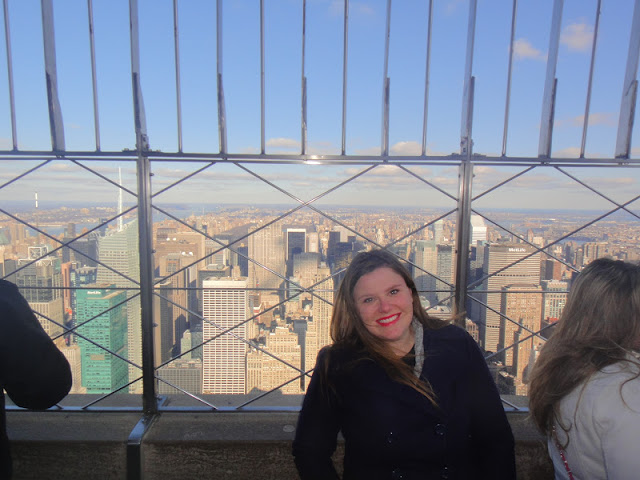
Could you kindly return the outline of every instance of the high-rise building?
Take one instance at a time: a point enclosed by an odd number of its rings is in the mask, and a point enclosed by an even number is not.
[[[77,301],[76,288],[94,284],[97,282],[97,267],[81,267],[70,270],[70,284],[72,289],[71,296],[71,301],[72,321],[74,324],[76,319]]]
[[[60,337],[63,332],[64,316],[63,293],[63,279],[60,259],[53,256],[47,256],[47,247],[29,247],[29,258],[22,258],[17,261],[17,270],[11,280],[17,285],[21,293],[28,302],[47,334],[52,338]]]
[[[543,296],[543,308],[542,317],[548,324],[558,320],[566,303],[568,295],[568,283],[563,281],[551,280],[542,280]]]
[[[96,393],[108,393],[122,387],[128,383],[128,373],[127,362],[122,358],[127,358],[127,314],[126,307],[123,303],[127,297],[126,292],[107,285],[96,285],[91,289],[84,289],[76,291],[77,299],[78,344],[81,352],[82,378],[82,385],[89,394]]]
[[[301,374],[289,366],[301,367],[301,347],[298,341],[298,335],[286,327],[278,326],[265,336],[265,343],[263,349],[277,357],[271,356],[258,349],[253,348],[247,354],[247,393],[255,388],[262,391],[272,390],[282,385],[281,392],[287,394],[302,393],[300,381],[289,381]]]
[[[608,242],[588,242],[583,245],[584,258],[583,256],[583,264],[586,265],[599,258],[604,258],[607,254]]]
[[[203,347],[203,393],[220,394],[246,394],[246,356],[248,348],[246,341],[246,321],[249,317],[249,307],[247,291],[247,280],[226,279],[208,279],[203,282],[203,341],[206,342]]]
[[[97,282],[101,284],[115,285],[115,288],[128,288],[133,290],[127,290],[126,314],[128,326],[126,330],[128,359],[136,365],[142,365],[142,338],[140,304],[140,298],[135,289],[139,286],[139,268],[138,221],[134,220],[117,228],[105,232],[105,236],[98,238],[99,260]],[[129,364],[129,382],[139,377],[142,373],[141,369]],[[130,393],[142,393],[142,381],[137,381],[129,387]]]
[[[299,254],[295,254],[293,258],[293,270],[292,275],[299,279],[302,286],[306,288],[312,286],[318,273],[318,270],[321,258],[319,253],[301,253]]]
[[[160,378],[166,381],[158,381],[158,393],[162,395],[171,394],[182,394],[182,392],[170,385],[174,385],[187,392],[194,394],[202,394],[202,361],[199,359],[185,359],[181,358],[175,360],[164,366],[158,369],[157,373]]]
[[[257,287],[263,289],[279,289],[286,273],[284,236],[281,225],[274,223],[259,230],[253,229],[248,242],[248,253],[251,260],[249,263],[249,282],[252,287]]]
[[[497,244],[492,243],[485,246],[484,258],[482,291],[486,291],[477,297],[490,308],[483,308],[479,310],[481,318],[471,318],[480,324],[480,335],[481,345],[486,351],[494,352],[498,350],[502,321],[500,315],[502,287],[515,284],[521,284],[540,285],[540,253],[533,253],[537,250],[530,245],[513,243]]]
[[[60,350],[64,355],[69,363],[72,374],[72,385],[69,394],[86,394],[86,388],[82,387],[81,350],[78,344],[72,344],[72,345],[60,347]]]
[[[510,374],[514,377],[515,390],[511,392],[504,392],[519,395],[525,395],[529,392],[524,375],[534,346],[538,341],[533,333],[539,331],[541,325],[542,289],[539,284],[513,284],[502,287],[502,291],[500,312],[503,316],[501,320],[500,340],[497,348],[503,351],[501,357]]]
[[[453,254],[454,249],[452,244],[437,244],[436,250],[437,252],[437,276],[442,280],[438,280],[435,282],[436,296],[437,302],[442,305],[447,306],[452,303],[451,298],[453,294],[452,287],[449,285],[452,285],[454,281],[454,262],[455,258]]]
[[[432,275],[437,275],[437,268],[438,264],[437,253],[437,244],[432,240],[416,240],[413,252],[413,262],[415,266],[413,269],[413,275],[417,290],[421,296],[428,300],[430,305],[436,303],[437,299],[435,292],[436,284],[436,278]]]
[[[473,213],[471,216],[471,226],[470,245],[477,245],[477,242],[485,242],[488,240],[487,235],[487,228],[486,223],[482,217]]]
[[[312,300],[312,318],[307,326],[305,346],[305,355],[303,367],[306,371],[314,367],[317,355],[321,348],[331,343],[330,330],[330,323],[333,309],[334,295],[334,282],[330,275],[330,269],[323,264],[318,268],[318,272],[314,282],[316,284],[315,295]]]

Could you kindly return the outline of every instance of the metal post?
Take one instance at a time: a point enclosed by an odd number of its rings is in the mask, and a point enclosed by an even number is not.
[[[546,77],[543,97],[542,114],[540,126],[539,148],[538,155],[546,158],[550,157],[551,153],[555,103],[555,96],[557,85],[556,73],[561,29],[562,12],[563,8],[564,0],[554,0],[554,4],[547,63]]]
[[[41,0],[44,51],[46,83],[51,136],[52,142],[52,151],[65,151],[65,142],[62,116],[58,93],[57,80],[56,53],[52,0]]]
[[[457,225],[455,286],[454,303],[454,314],[455,322],[459,327],[465,328],[465,318],[462,314],[466,311],[466,301],[468,288],[469,251],[470,237],[470,225],[473,166],[471,161],[473,144],[472,136],[475,77],[470,76],[466,100],[468,104],[463,111],[467,114],[462,131],[468,136],[461,139],[461,153],[466,154],[466,158],[459,167],[459,184]]]
[[[153,316],[153,260],[151,198],[151,175],[150,162],[147,155],[149,150],[140,79],[138,9],[138,0],[130,0],[131,56],[133,98],[137,156],[138,201],[138,219],[140,274],[140,289],[142,340],[143,409],[147,413],[157,413],[156,386],[154,371]]]
[[[629,158],[635,111],[637,91],[637,74],[640,51],[640,0],[636,0],[635,3],[632,23],[630,37],[626,71],[623,87],[615,152],[615,158]]]

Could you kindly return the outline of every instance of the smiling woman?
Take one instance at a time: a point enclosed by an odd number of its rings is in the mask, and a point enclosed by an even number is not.
[[[422,307],[414,281],[397,258],[385,249],[359,253],[348,268],[338,291],[331,323],[331,332],[334,343],[319,353],[315,370],[301,410],[293,450],[297,467],[302,479],[339,478],[331,458],[336,447],[337,433],[341,432],[345,440],[344,479],[360,478],[375,479],[476,478],[515,479],[514,441],[498,393],[479,348],[464,330],[429,316]]]

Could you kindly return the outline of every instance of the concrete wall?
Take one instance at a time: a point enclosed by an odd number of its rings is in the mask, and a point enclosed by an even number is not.
[[[256,413],[163,413],[156,418],[148,429],[140,449],[140,459],[129,454],[135,468],[141,464],[141,470],[134,468],[127,472],[127,443],[131,433],[141,417],[138,413],[48,412],[8,412],[8,431],[12,444],[15,471],[14,480],[134,479],[139,470],[144,480],[174,480],[207,478],[214,479],[298,479],[291,455],[291,447],[297,414],[288,412]],[[516,439],[518,479],[525,480],[553,479],[552,465],[546,454],[546,444],[527,419],[525,414],[508,414]],[[342,453],[340,448],[335,456],[338,464]]]

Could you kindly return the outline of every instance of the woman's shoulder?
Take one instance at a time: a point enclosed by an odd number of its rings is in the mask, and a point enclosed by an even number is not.
[[[592,376],[588,381],[575,389],[570,395],[574,397],[575,403],[590,410],[598,411],[602,410],[606,412],[615,409],[627,407],[640,412],[640,366],[634,358],[629,361],[619,362],[606,366]]]
[[[322,365],[331,369],[335,369],[348,362],[355,360],[361,356],[351,348],[347,346],[339,344],[331,344],[320,349],[317,356],[317,365]]]
[[[437,341],[446,341],[466,343],[470,341],[475,343],[473,339],[465,329],[453,324],[448,324],[439,328],[432,329],[428,328],[424,328],[424,335],[425,339]]]

